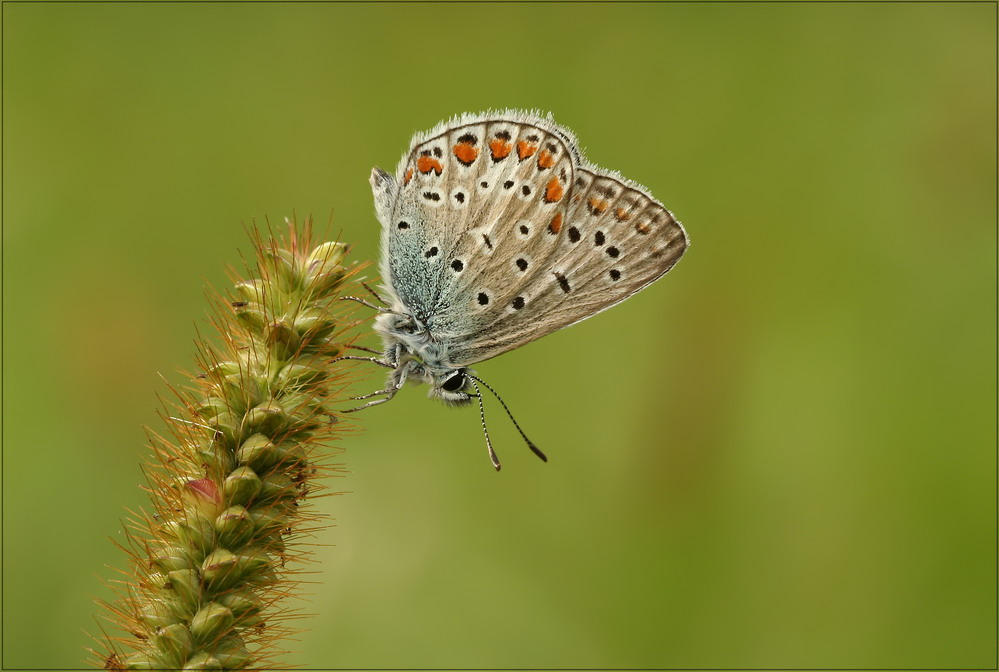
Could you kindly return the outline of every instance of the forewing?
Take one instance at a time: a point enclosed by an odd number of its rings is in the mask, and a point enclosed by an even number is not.
[[[436,339],[448,341],[453,337],[474,332],[500,314],[491,298],[502,289],[476,291],[469,309],[469,292],[482,283],[482,278],[498,276],[502,260],[494,254],[501,249],[512,250],[541,233],[537,228],[562,223],[569,205],[566,195],[575,177],[572,139],[547,121],[527,114],[462,117],[414,139],[414,145],[399,167],[395,205],[387,226],[387,275],[389,283],[406,308],[431,329]]]

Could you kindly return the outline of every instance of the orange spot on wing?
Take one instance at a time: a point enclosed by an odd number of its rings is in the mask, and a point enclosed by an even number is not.
[[[552,177],[546,187],[544,198],[545,202],[552,203],[561,200],[564,194],[564,189],[558,177]]]
[[[436,175],[440,175],[443,169],[442,163],[435,158],[427,156],[420,156],[417,162],[417,168],[422,174],[427,174],[433,171]]]
[[[498,161],[507,157],[512,152],[512,145],[501,138],[495,138],[489,144],[493,160]]]
[[[546,149],[541,151],[538,157],[537,163],[538,169],[545,169],[550,168],[555,165],[556,161],[551,152]]]
[[[517,143],[518,156],[521,161],[531,156],[536,152],[538,145],[527,142],[522,140]]]
[[[651,232],[651,227],[648,222],[638,222],[635,226],[636,231],[642,235],[646,235]]]
[[[404,185],[408,184],[412,178],[413,174],[413,169],[409,168],[406,173],[404,179]]]
[[[459,142],[453,147],[453,152],[457,159],[463,164],[467,166],[474,162],[479,154],[479,150],[473,144],[466,142]]]
[[[614,214],[615,218],[619,221],[623,222],[629,220],[631,215],[623,208],[617,208]]]
[[[551,221],[548,228],[549,232],[553,234],[558,234],[562,226],[562,222],[563,218],[561,213],[556,213],[556,214]]]
[[[593,214],[599,215],[606,211],[610,204],[605,200],[594,197],[588,198],[588,204]]]

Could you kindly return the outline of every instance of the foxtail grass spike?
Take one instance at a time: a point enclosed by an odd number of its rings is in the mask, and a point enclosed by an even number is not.
[[[217,302],[212,320],[217,339],[199,339],[198,366],[187,388],[178,390],[162,414],[168,431],[149,434],[153,458],[145,470],[152,511],[132,514],[123,545],[132,565],[113,584],[120,598],[102,606],[111,626],[93,651],[95,665],[112,670],[214,670],[265,669],[280,666],[284,638],[293,633],[288,621],[300,615],[281,602],[297,593],[299,566],[309,553],[301,539],[315,530],[318,520],[307,504],[323,487],[316,476],[336,470],[330,459],[329,441],[346,432],[329,406],[343,401],[348,378],[356,373],[330,361],[349,346],[351,302],[335,300],[343,293],[350,294],[358,266],[345,266],[346,245],[335,241],[313,245],[310,220],[301,227],[290,221],[287,235],[253,233],[257,250],[256,271],[250,279],[235,279],[232,295]]]

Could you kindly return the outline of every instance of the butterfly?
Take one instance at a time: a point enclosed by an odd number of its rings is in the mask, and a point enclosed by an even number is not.
[[[349,296],[380,311],[374,326],[385,344],[380,358],[345,357],[372,361],[391,370],[386,388],[356,399],[378,398],[353,411],[389,401],[407,381],[429,384],[430,395],[450,405],[466,405],[477,399],[491,463],[501,469],[486,428],[480,384],[495,394],[528,445],[541,459],[548,459],[525,435],[500,397],[470,367],[594,315],[630,297],[671,270],[690,243],[681,223],[642,186],[585,160],[572,133],[539,113],[509,110],[456,117],[414,137],[394,176],[376,167],[370,177],[377,216],[382,226],[380,267],[386,299],[371,290],[386,308]]]

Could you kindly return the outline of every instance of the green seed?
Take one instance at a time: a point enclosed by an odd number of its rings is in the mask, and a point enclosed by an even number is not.
[[[309,275],[338,267],[345,258],[348,248],[344,243],[330,241],[321,244],[312,250],[306,260],[306,268]]]
[[[176,596],[178,606],[182,607],[183,612],[191,613],[200,601],[201,593],[201,578],[196,569],[191,568],[175,570],[168,573],[168,585]]]
[[[172,604],[162,601],[153,601],[145,604],[138,612],[138,617],[149,629],[154,630],[166,627],[180,621],[181,617],[176,612]]]
[[[125,668],[131,670],[163,670],[167,665],[162,659],[151,652],[134,652],[126,657],[124,663]]]
[[[327,372],[321,368],[306,365],[294,364],[283,367],[277,378],[277,383],[279,387],[283,389],[314,385],[323,381],[327,376]]]
[[[299,495],[294,483],[288,475],[280,471],[273,471],[262,478],[262,488],[258,498],[261,502],[279,499],[293,499]]]
[[[251,511],[250,515],[254,522],[255,531],[258,536],[262,536],[271,534],[288,526],[289,520],[287,513],[278,507],[268,507],[267,509],[258,511]]]
[[[238,450],[237,457],[241,463],[250,467],[259,473],[276,464],[278,457],[278,450],[269,437],[263,434],[254,434],[244,441]]]
[[[218,397],[209,397],[198,404],[195,408],[195,410],[201,418],[210,418],[215,417],[230,410],[228,404],[225,400]]]
[[[234,361],[226,361],[222,362],[217,362],[208,366],[203,373],[197,376],[200,379],[206,379],[214,382],[222,380],[231,375],[237,375],[242,371],[240,362]]]
[[[157,630],[154,639],[154,644],[165,657],[174,662],[170,667],[175,667],[187,659],[193,649],[194,643],[191,633],[187,626],[181,623],[175,623]]]
[[[169,572],[173,570],[191,568],[191,563],[187,549],[181,546],[164,546],[154,553],[151,559],[152,564],[164,572]]]
[[[258,495],[262,488],[262,482],[253,469],[247,466],[236,468],[223,482],[223,490],[226,502],[235,505],[246,505]]]
[[[309,288],[317,298],[323,298],[337,291],[343,283],[346,276],[345,270],[340,269],[321,272],[311,277],[311,283]]]
[[[202,576],[205,582],[215,591],[223,590],[237,583],[244,578],[240,574],[236,568],[239,560],[236,555],[226,549],[220,549],[211,553],[202,563]]]
[[[201,652],[191,657],[184,666],[182,670],[221,670],[225,669],[219,660],[211,654],[206,652]]]
[[[237,571],[245,580],[260,583],[269,583],[274,581],[275,575],[272,558],[265,552],[260,550],[249,550],[242,553],[238,556]]]
[[[245,645],[244,641],[237,635],[232,635],[220,641],[215,647],[214,655],[222,665],[224,669],[241,669],[245,668],[247,663],[250,659],[250,654]]]
[[[213,642],[230,630],[234,621],[234,615],[230,609],[216,602],[211,602],[199,610],[191,620],[190,630],[196,642],[203,645]]]
[[[307,458],[306,451],[302,443],[297,441],[287,443],[277,447],[277,454],[278,458],[277,462],[287,468],[297,465],[298,463],[305,462]]]
[[[203,554],[211,548],[214,541],[214,532],[211,521],[196,511],[188,511],[188,520],[177,520],[168,522],[164,526],[164,532],[184,545],[193,549]]]
[[[239,548],[253,536],[254,524],[247,510],[242,506],[232,506],[224,511],[215,519],[215,528],[219,534],[219,540],[222,545],[228,548]]]
[[[259,405],[250,410],[245,417],[245,426],[249,432],[273,435],[283,430],[287,423],[287,417],[283,408],[271,399]]]
[[[227,442],[232,442],[236,440],[239,435],[240,427],[240,420],[234,413],[226,411],[219,414],[207,420],[206,424],[213,429]]]
[[[267,315],[261,309],[247,305],[235,307],[236,316],[239,321],[250,333],[262,334],[268,323]]]
[[[259,600],[252,591],[248,590],[228,592],[218,597],[217,602],[229,608],[232,612],[235,618],[240,621],[241,626],[249,626],[255,624],[259,619],[259,614],[262,607]]]
[[[240,298],[249,303],[263,304],[265,300],[265,281],[258,279],[253,280],[244,280],[236,283],[234,287]]]
[[[293,327],[283,320],[272,322],[265,327],[265,337],[267,345],[272,349],[276,357],[280,360],[287,360],[297,355],[301,347],[301,338]]]

